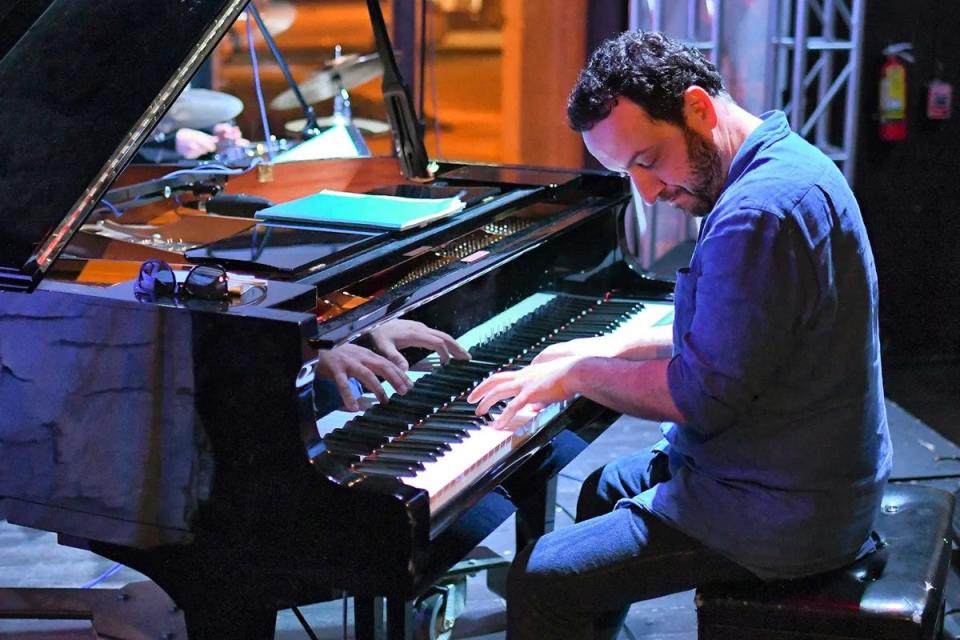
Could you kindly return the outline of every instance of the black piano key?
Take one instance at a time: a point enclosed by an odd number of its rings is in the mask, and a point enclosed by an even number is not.
[[[464,400],[459,400],[451,403],[444,407],[442,413],[446,414],[475,415],[477,404],[468,402]]]
[[[413,477],[417,475],[417,469],[408,464],[393,462],[381,461],[383,462],[365,461],[353,466],[353,470],[368,474],[395,477]]]
[[[412,399],[405,397],[392,399],[384,408],[393,411],[402,411],[419,412],[424,415],[438,411],[443,404],[427,399]]]
[[[350,464],[361,461],[365,453],[358,452],[341,444],[325,442],[326,451],[325,455],[329,455],[333,458],[346,464]]]
[[[334,430],[323,437],[323,441],[329,443],[339,443],[348,448],[353,446],[353,450],[361,452],[365,450],[369,451],[388,441],[385,437],[354,432],[351,428],[351,430]]]
[[[385,427],[400,431],[408,429],[414,425],[418,421],[397,413],[391,413],[383,411],[377,406],[350,420],[359,420],[364,423],[375,424],[379,424]]]
[[[424,427],[446,428],[475,429],[483,424],[482,419],[477,416],[446,414],[439,412],[424,420],[419,426]]]
[[[425,460],[422,456],[412,452],[378,450],[370,457],[365,459],[361,464],[366,463],[394,463],[403,465],[415,471],[421,471],[425,468],[423,464],[426,461],[433,461],[429,459]]]
[[[392,443],[382,446],[374,453],[379,454],[385,452],[408,455],[411,456],[417,456],[418,460],[428,461],[435,460],[442,456],[444,451],[434,446],[419,446],[414,443],[409,444],[406,446],[397,446]]]
[[[463,383],[454,384],[448,381],[430,376],[419,379],[415,387],[416,392],[422,391],[440,397],[454,397],[463,392]]]
[[[337,464],[345,467],[349,467],[360,462],[364,459],[364,455],[356,454],[335,453],[329,450],[324,455]]]
[[[381,447],[384,449],[413,451],[423,453],[428,453],[439,457],[453,448],[446,442],[429,442],[411,441],[401,438]]]
[[[427,437],[435,437],[442,442],[455,443],[462,442],[464,438],[468,436],[466,430],[457,431],[452,429],[444,428],[437,429],[428,427],[423,427],[419,426],[404,436]]]
[[[422,381],[423,379],[417,381],[413,388],[403,397],[428,397],[443,398],[449,396],[451,392],[449,388],[440,388],[435,381]]]
[[[353,421],[348,428],[350,434],[358,434],[373,437],[381,437],[387,442],[406,431],[396,431],[377,424],[372,424]]]
[[[366,411],[363,416],[373,419],[381,419],[388,420],[393,418],[412,425],[421,420],[428,412],[399,404],[388,403],[377,405]]]
[[[514,351],[507,346],[506,341],[502,341],[496,346],[486,347],[478,355],[482,356],[486,355],[488,360],[495,362],[502,362],[508,359],[514,355]]]
[[[511,337],[516,340],[526,341],[530,343],[536,343],[545,339],[556,332],[556,329],[546,332],[528,330],[511,332]]]
[[[477,384],[485,375],[472,372],[457,372],[444,370],[444,371],[431,374],[431,376],[435,376],[438,382],[461,386],[465,389],[471,388]]]
[[[451,442],[456,442],[458,441],[445,434],[425,433],[417,433],[416,429],[393,441],[396,443],[401,443],[405,442],[416,443],[434,444],[439,445],[446,445],[446,449],[449,451]]]

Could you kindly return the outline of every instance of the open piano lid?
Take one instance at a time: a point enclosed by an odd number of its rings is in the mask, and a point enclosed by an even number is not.
[[[0,4],[0,290],[32,290],[181,91],[196,70],[247,4],[247,0],[6,0]]]

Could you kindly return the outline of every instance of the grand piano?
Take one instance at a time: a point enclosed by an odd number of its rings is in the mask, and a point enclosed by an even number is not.
[[[526,476],[571,433],[588,442],[617,416],[584,398],[523,414],[506,429],[490,427],[495,416],[476,417],[464,396],[481,378],[503,367],[523,366],[547,345],[574,337],[636,331],[671,321],[670,284],[625,268],[620,228],[629,193],[624,178],[606,173],[438,162],[430,184],[403,177],[404,156],[300,162],[226,174],[196,168],[129,166],[135,152],[245,5],[245,0],[15,0],[0,10],[0,474],[1,505],[11,523],[57,532],[61,542],[93,550],[147,574],[183,608],[190,638],[272,638],[276,610],[348,592],[355,596],[357,637],[410,637],[409,604],[507,516],[488,505],[503,484]],[[404,351],[416,372],[412,391],[357,413],[317,411],[323,383],[316,366],[323,353],[350,343],[367,344],[371,333],[397,320],[414,320],[456,336],[473,359],[442,364],[421,350]],[[403,232],[267,221],[203,212],[216,197],[243,194],[282,203],[327,188],[358,192],[390,190],[424,196],[462,191],[468,205],[456,215]],[[227,268],[240,293],[227,299],[142,298],[133,289],[141,261],[154,257],[176,264],[217,263]],[[111,212],[137,199],[162,203],[180,199],[198,207],[167,226],[126,225]],[[550,483],[528,489],[543,518],[522,522],[521,542],[550,528]]]

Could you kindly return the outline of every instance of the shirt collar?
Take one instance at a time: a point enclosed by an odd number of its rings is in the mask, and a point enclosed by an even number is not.
[[[749,134],[733,158],[723,189],[723,192],[742,175],[759,152],[766,147],[788,135],[791,131],[784,112],[775,110],[766,112],[759,116],[763,122]]]

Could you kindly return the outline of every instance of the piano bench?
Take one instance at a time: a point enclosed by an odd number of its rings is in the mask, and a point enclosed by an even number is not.
[[[940,637],[944,612],[944,591],[950,560],[954,498],[950,493],[929,487],[908,485],[888,485],[876,529],[884,543],[878,551],[841,570],[798,580],[743,584],[726,584],[700,588],[696,595],[698,640],[934,640]]]

